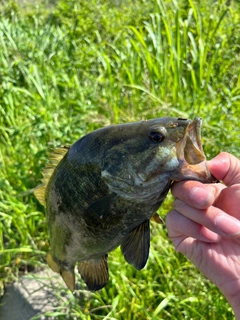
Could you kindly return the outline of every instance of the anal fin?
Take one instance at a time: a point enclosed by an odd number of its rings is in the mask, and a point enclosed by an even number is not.
[[[100,259],[94,259],[82,261],[78,263],[78,270],[82,278],[90,291],[94,291],[99,290],[105,286],[108,281],[109,277],[108,270],[107,255],[103,255]]]
[[[121,250],[123,254],[126,261],[132,265],[138,270],[141,270],[145,265],[147,261],[149,255],[150,239],[150,233],[149,220],[147,220],[133,230],[123,241],[121,245]]]

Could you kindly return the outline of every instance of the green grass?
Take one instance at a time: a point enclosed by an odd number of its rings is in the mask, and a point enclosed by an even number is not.
[[[49,248],[47,229],[44,210],[33,195],[33,189],[41,180],[41,172],[51,148],[76,141],[79,137],[103,125],[164,116],[202,117],[204,148],[208,159],[223,151],[228,151],[239,157],[240,143],[239,137],[240,91],[240,3],[232,1],[229,7],[223,1],[201,1],[139,0],[70,0],[66,1],[52,1],[21,7],[14,2],[4,1],[0,9],[0,224],[0,289],[24,273],[45,265],[45,254]],[[118,250],[110,254],[110,282],[100,293],[90,294],[83,290],[80,298],[71,295],[67,304],[59,298],[59,307],[53,315],[56,319],[143,319],[233,319],[230,308],[218,290],[207,280],[182,256],[176,253],[168,239],[165,227],[152,226],[152,241],[150,258],[146,268],[139,273],[126,263]],[[160,211],[163,216],[171,207],[172,199],[170,195]]]

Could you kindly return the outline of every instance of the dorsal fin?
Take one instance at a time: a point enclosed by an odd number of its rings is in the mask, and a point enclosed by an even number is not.
[[[41,181],[43,181],[41,185],[35,188],[34,193],[39,202],[44,206],[46,205],[45,198],[46,189],[50,178],[59,162],[61,161],[66,154],[70,148],[70,146],[65,146],[53,150],[49,155],[49,161],[45,167],[42,172],[43,177]]]

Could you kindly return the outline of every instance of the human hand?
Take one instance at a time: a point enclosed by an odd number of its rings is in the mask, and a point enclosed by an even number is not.
[[[219,288],[231,305],[235,313],[236,319],[240,319],[240,161],[232,155],[227,153],[221,153],[215,158],[208,162],[209,169],[213,176],[224,183],[222,184],[205,184],[195,181],[187,181],[175,183],[172,188],[172,193],[176,198],[173,211],[169,212],[166,218],[166,222],[169,236],[173,243],[177,251],[182,253],[195,264],[197,268]]]

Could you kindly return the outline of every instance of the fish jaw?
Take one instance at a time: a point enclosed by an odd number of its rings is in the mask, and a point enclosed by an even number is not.
[[[176,153],[179,163],[179,171],[174,174],[171,179],[175,181],[190,180],[196,180],[205,183],[214,183],[218,182],[216,178],[212,176],[207,166],[206,158],[202,146],[201,138],[201,134],[202,118],[196,118],[188,124],[184,137],[180,141],[176,143]]]

